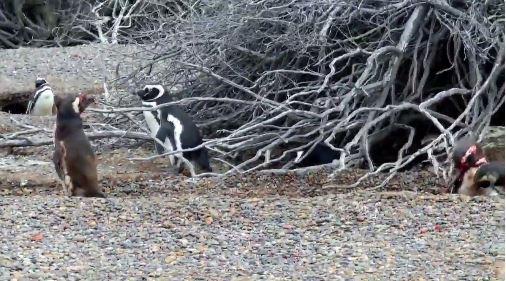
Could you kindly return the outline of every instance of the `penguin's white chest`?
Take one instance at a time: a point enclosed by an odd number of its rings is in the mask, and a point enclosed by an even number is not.
[[[38,116],[47,115],[52,115],[53,110],[54,98],[53,93],[51,90],[47,90],[43,92],[42,92],[35,102],[32,112],[32,115],[40,115]]]
[[[160,126],[154,115],[156,113],[154,112],[148,111],[144,111],[143,113],[147,124],[150,131],[152,137],[155,137],[160,127]]]
[[[145,120],[146,124],[147,124],[152,137],[154,138],[156,135],[160,127],[160,125],[156,118],[155,119],[155,114],[158,114],[158,111],[143,111],[143,113]],[[142,102],[143,106],[147,106],[152,107],[156,105],[156,103],[148,102]]]

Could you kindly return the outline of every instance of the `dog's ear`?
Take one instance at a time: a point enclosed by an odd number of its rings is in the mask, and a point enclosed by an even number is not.
[[[87,98],[87,95],[84,93],[79,93],[78,95],[79,101],[80,103],[84,102]]]
[[[85,111],[85,110],[90,104],[95,103],[95,98],[86,94],[82,93],[80,93],[78,97],[79,97],[79,113],[81,113]]]

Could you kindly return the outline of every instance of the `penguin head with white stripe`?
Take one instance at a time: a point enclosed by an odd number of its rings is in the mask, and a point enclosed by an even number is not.
[[[37,78],[35,82],[35,86],[37,89],[47,84],[48,84],[46,80],[43,78]]]
[[[134,93],[140,97],[142,101],[148,102],[152,102],[163,96],[165,93],[165,91],[162,85],[147,85],[141,90]]]

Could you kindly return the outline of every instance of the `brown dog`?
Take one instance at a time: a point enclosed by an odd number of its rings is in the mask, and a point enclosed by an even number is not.
[[[54,144],[55,150],[53,154],[53,160],[57,174],[62,181],[65,193],[72,196],[95,197],[105,197],[98,185],[96,158],[89,141],[83,130],[83,124],[80,115],[93,100],[84,94],[80,94],[76,97],[70,96],[65,97],[55,96],[55,102],[57,114],[56,126],[54,138]]]

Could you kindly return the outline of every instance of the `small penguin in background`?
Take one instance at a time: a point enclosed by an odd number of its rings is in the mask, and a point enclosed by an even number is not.
[[[152,137],[157,139],[165,145],[155,142],[155,146],[158,154],[164,154],[166,146],[170,151],[181,150],[197,147],[203,143],[201,135],[197,127],[189,115],[178,105],[170,105],[154,111],[143,111],[144,116]],[[143,89],[134,93],[141,98],[143,106],[152,107],[172,101],[171,97],[161,85],[146,85]],[[181,155],[186,159],[192,161],[198,165],[203,171],[212,172],[209,162],[207,148],[203,147],[196,150],[184,152]],[[179,160],[175,164],[174,156],[170,154],[169,159],[172,165],[176,164],[180,173],[185,168]]]
[[[488,162],[482,147],[471,138],[465,138],[456,142],[452,157],[453,163],[456,170],[456,177],[453,182],[453,188],[452,192],[472,196],[476,196],[480,195],[489,196],[504,194],[504,174],[505,166],[504,162],[496,161],[492,162]],[[502,186],[502,191],[498,190],[498,186]]]
[[[54,94],[51,88],[47,82],[44,78],[37,78],[35,82],[35,86],[36,90],[33,97],[29,102],[27,110],[27,114],[39,116],[53,115],[57,112],[54,103]]]
[[[82,120],[80,115],[93,100],[84,94],[79,94],[77,97],[73,96],[61,97],[55,96],[55,105],[57,110],[56,127],[54,134],[54,144],[53,161],[56,172],[62,183],[66,194],[71,196],[94,197],[106,198],[99,187],[98,180],[96,158],[90,143],[84,132]]]

